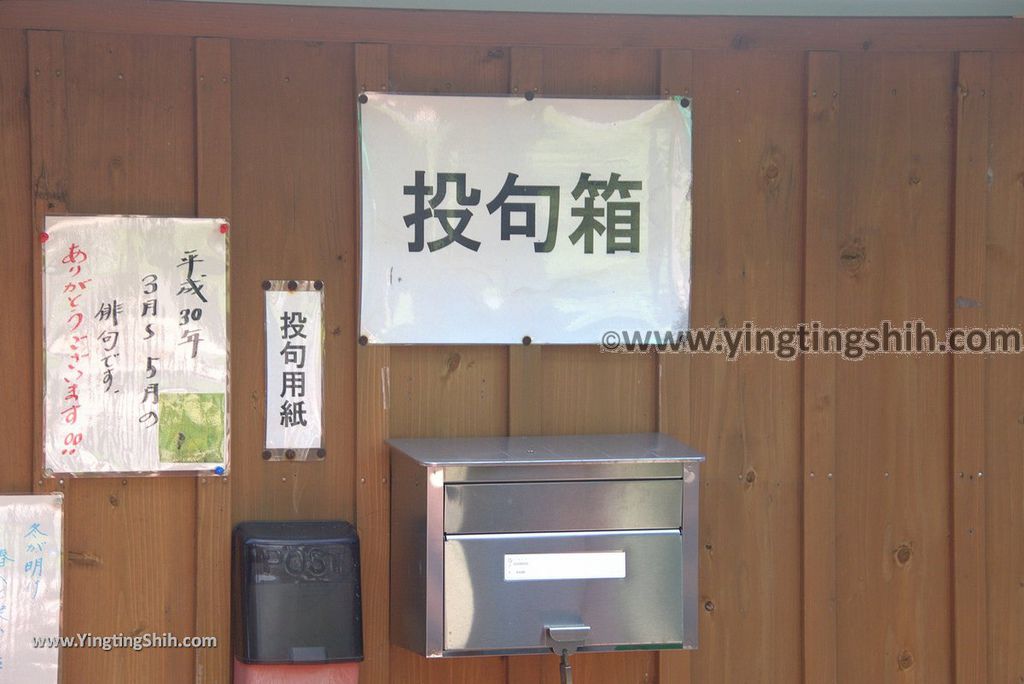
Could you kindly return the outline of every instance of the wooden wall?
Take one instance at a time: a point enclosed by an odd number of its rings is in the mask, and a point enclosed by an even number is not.
[[[1024,673],[1024,365],[1019,357],[892,357],[863,360],[608,355],[585,347],[359,347],[357,340],[357,244],[355,95],[362,89],[410,92],[660,96],[686,93],[695,99],[693,325],[785,325],[807,320],[848,326],[921,318],[931,325],[1022,325],[1024,315],[1024,22],[1011,20],[812,20],[490,15],[198,5],[134,0],[10,0],[0,4],[0,288],[6,295],[0,357],[4,449],[0,450],[0,491],[63,490],[67,497],[64,632],[218,634],[223,647],[212,651],[64,652],[64,682],[228,682],[230,524],[247,519],[339,517],[356,520],[362,538],[366,657],[362,680],[377,683],[557,682],[554,657],[488,658],[430,662],[387,644],[388,473],[385,437],[664,430],[707,453],[701,515],[701,649],[694,653],[585,655],[575,659],[579,684],[799,682],[1022,682]],[[225,215],[231,218],[232,464],[227,478],[44,480],[39,475],[38,232],[46,212]],[[326,282],[327,459],[307,464],[262,462],[262,279],[315,277]]]

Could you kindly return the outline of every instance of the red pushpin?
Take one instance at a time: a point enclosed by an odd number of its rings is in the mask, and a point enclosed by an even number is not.
[[[221,234],[225,234],[227,233],[229,229],[229,225],[227,223],[223,223],[221,224],[220,225],[219,230]]]
[[[45,243],[49,239],[49,235],[45,232],[41,232],[39,236],[40,243]]]

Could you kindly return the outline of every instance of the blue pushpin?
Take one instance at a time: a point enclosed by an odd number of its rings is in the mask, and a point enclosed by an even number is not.
[[[225,471],[223,467],[222,466],[218,466],[214,469],[214,473],[217,475],[223,475]]]

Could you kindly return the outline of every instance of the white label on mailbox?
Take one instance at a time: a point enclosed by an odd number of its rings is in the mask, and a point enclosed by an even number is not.
[[[610,552],[562,553],[538,554],[505,554],[504,559],[504,581],[591,579],[618,579],[626,577],[625,551]]]

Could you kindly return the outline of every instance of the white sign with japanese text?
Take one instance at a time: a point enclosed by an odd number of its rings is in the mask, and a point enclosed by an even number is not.
[[[62,493],[33,495],[0,495],[0,682],[28,682],[43,684],[59,682],[58,667],[61,604],[62,572],[61,552],[62,540]]]
[[[404,95],[368,92],[360,106],[362,210],[361,334],[371,343],[520,343],[526,336],[536,343],[597,344],[608,330],[679,330],[688,328],[691,248],[691,121],[688,99],[635,100]]]
[[[299,450],[318,449],[322,447],[323,317],[323,291],[315,286],[319,283],[289,281],[295,286],[291,291],[287,281],[273,281],[266,293],[266,367],[267,373],[266,450],[279,450]]]
[[[44,365],[44,447],[46,468],[54,473],[157,472],[177,470],[223,471],[227,466],[228,440],[227,223],[219,219],[163,218],[140,216],[47,217],[43,248]]]

